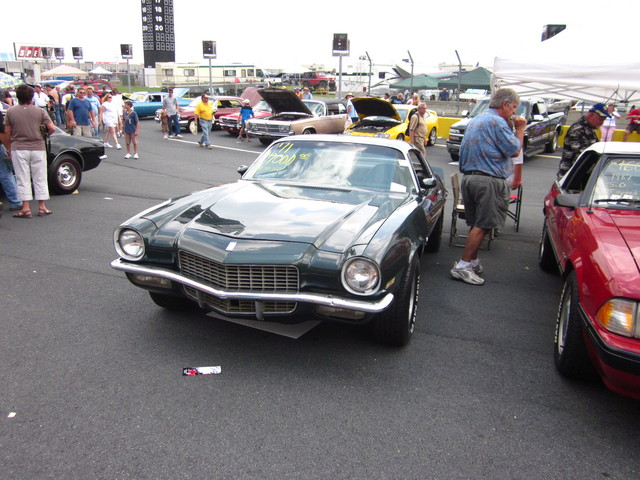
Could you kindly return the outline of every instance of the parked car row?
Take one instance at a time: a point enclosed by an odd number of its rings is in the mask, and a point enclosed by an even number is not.
[[[409,141],[409,121],[417,111],[417,106],[409,105],[394,105],[386,101],[372,97],[356,98],[352,100],[360,121],[351,124],[346,112],[346,105],[339,99],[324,98],[302,100],[289,90],[278,88],[256,90],[258,96],[253,98],[254,117],[247,122],[247,133],[266,145],[277,139],[292,135],[309,134],[341,134],[395,139]],[[237,134],[239,130],[239,112],[243,98],[220,96],[210,96],[218,107],[212,129],[222,129],[232,134]],[[180,108],[180,125],[195,134],[199,131],[193,121],[194,116],[193,111],[200,100],[198,97],[188,106]],[[435,111],[428,110],[425,115],[428,134],[428,145],[434,145],[437,139],[438,129],[438,117]],[[160,122],[160,108],[155,115],[156,122]]]

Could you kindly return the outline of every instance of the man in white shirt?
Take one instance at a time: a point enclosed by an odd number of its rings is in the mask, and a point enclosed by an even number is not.
[[[33,99],[34,105],[41,108],[46,109],[49,99],[48,95],[42,90],[42,86],[38,83],[35,87],[35,91]]]

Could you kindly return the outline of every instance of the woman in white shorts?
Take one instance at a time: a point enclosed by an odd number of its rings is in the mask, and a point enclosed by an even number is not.
[[[116,149],[120,149],[121,147],[118,142],[116,133],[116,129],[118,122],[117,106],[113,102],[111,94],[107,93],[102,100],[103,102],[100,108],[100,120],[107,130],[107,133],[104,142],[105,147],[112,148],[114,147],[109,143],[109,138],[112,137],[115,144]]]

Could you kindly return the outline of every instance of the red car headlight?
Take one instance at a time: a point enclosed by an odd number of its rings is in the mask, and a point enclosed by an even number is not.
[[[638,325],[638,304],[634,301],[620,298],[616,298],[608,301],[600,307],[596,315],[597,321],[606,329],[611,332],[628,337],[640,338],[640,325]]]

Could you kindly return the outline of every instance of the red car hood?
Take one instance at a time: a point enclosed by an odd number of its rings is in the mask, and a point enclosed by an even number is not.
[[[600,209],[596,208],[591,215],[594,236],[598,239],[599,253],[606,257],[606,262],[610,267],[616,283],[637,292],[640,284],[640,225],[638,212],[633,210]]]
[[[636,266],[640,268],[640,217],[637,212],[630,210],[616,210],[614,211],[608,211],[610,218],[614,222],[630,251],[635,261]]]

